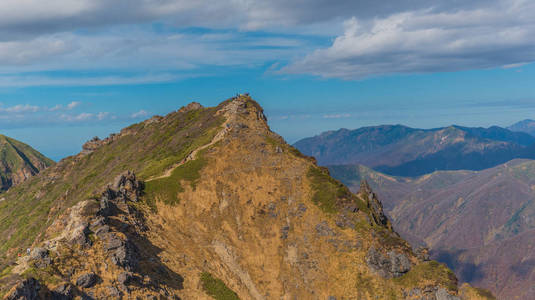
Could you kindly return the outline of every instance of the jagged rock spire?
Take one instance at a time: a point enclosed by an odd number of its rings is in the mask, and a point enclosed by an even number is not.
[[[360,187],[359,194],[366,202],[368,207],[371,211],[375,222],[378,224],[391,228],[390,222],[384,213],[382,204],[379,200],[377,196],[372,190],[370,186],[366,180],[362,180]]]

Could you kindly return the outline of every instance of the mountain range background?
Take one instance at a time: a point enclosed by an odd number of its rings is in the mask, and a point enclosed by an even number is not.
[[[343,129],[328,132],[296,142],[295,146],[305,154],[315,156],[320,164],[328,166],[332,176],[347,184],[354,192],[359,190],[361,180],[366,180],[377,193],[384,205],[386,214],[392,218],[394,227],[402,236],[413,244],[429,247],[433,258],[446,263],[454,270],[461,280],[492,290],[501,299],[532,299],[535,295],[535,188],[535,167],[532,130],[535,122],[526,119],[509,127],[471,128],[456,126],[425,130],[409,128],[401,125],[368,127],[352,130]]]

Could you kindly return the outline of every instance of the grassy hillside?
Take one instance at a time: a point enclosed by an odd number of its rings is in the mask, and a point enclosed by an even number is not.
[[[10,190],[2,196],[5,200],[0,202],[0,267],[5,267],[7,262],[39,239],[39,235],[46,226],[51,224],[55,217],[67,208],[81,201],[97,195],[110,180],[125,170],[134,170],[143,180],[159,173],[185,158],[192,149],[209,142],[224,120],[212,117],[217,108],[207,108],[183,112],[173,112],[161,120],[157,119],[153,122],[142,122],[123,129],[120,134],[112,138],[111,142],[102,146],[92,153],[68,157],[27,182]]]
[[[44,169],[52,165],[54,162],[28,145],[0,134],[0,192],[6,190],[12,186],[20,183]]]

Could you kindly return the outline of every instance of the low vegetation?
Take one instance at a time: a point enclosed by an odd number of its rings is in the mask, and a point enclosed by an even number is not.
[[[337,210],[337,204],[339,200],[352,201],[356,204],[361,211],[367,212],[368,210],[364,202],[351,193],[347,187],[340,182],[331,177],[327,169],[322,167],[311,166],[306,174],[309,180],[313,191],[312,201],[324,211],[330,213],[335,213]]]
[[[178,194],[184,191],[182,184],[184,182],[189,182],[192,188],[195,189],[196,184],[200,177],[200,171],[207,163],[207,162],[201,151],[195,160],[191,160],[179,166],[173,170],[170,176],[146,182],[145,187],[145,196],[144,198],[147,204],[154,210],[156,206],[154,201],[161,201],[166,204],[171,205],[175,205],[179,203]]]
[[[434,261],[426,261],[428,262],[423,262],[413,267],[409,272],[402,276],[392,280],[397,283],[405,287],[415,287],[422,282],[422,278],[432,278],[439,284],[443,286],[447,289],[451,291],[457,291],[457,282],[455,274],[445,265],[441,263]]]
[[[309,179],[314,193],[311,200],[324,211],[330,213],[336,212],[336,206],[338,198],[348,194],[347,188],[331,177],[329,175],[327,170],[321,167],[311,166],[307,174]]]
[[[168,168],[184,159],[193,149],[210,142],[225,119],[213,115],[220,107],[196,109],[184,112],[173,112],[156,122],[138,123],[124,130],[122,134],[115,137],[88,155],[69,157],[43,172],[38,176],[3,193],[0,205],[0,251],[3,255],[0,259],[0,269],[4,268],[37,239],[44,238],[40,234],[63,210],[79,202],[100,194],[103,188],[118,175],[126,170],[134,171],[140,179],[145,180],[152,176],[159,176]],[[196,160],[185,165],[174,173],[174,178],[195,179],[190,176],[203,166],[203,160]]]
[[[201,277],[202,287],[205,292],[213,298],[217,300],[240,300],[237,294],[225,285],[225,283],[221,280],[212,276],[213,275],[207,272],[202,272]]]

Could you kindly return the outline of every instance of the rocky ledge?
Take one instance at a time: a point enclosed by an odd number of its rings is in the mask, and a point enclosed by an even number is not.
[[[51,285],[44,277],[39,279],[31,277],[19,281],[4,298],[7,299],[73,299],[79,296],[83,299],[109,299],[118,298],[122,295],[132,295],[132,291],[138,291],[145,297],[169,297],[165,290],[161,289],[157,280],[153,280],[150,275],[140,269],[139,260],[146,260],[145,264],[160,276],[169,275],[167,270],[160,264],[157,257],[147,257],[147,253],[141,254],[138,245],[146,228],[142,214],[134,208],[143,190],[143,182],[137,180],[133,172],[125,172],[108,185],[98,198],[84,201],[71,208],[51,226],[50,232],[62,228],[58,233],[49,233],[58,237],[43,242],[40,247],[33,248],[29,255],[20,259],[15,271],[20,274],[27,274],[29,269],[46,272],[51,269],[59,271],[54,276],[63,282]],[[98,258],[97,262],[91,261]],[[178,281],[182,280],[178,275]]]

